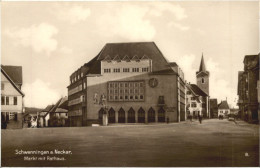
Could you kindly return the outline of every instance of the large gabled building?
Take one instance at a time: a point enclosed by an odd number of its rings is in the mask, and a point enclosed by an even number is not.
[[[2,125],[4,128],[6,123],[7,124],[7,128],[22,128],[23,120],[23,108],[24,110],[23,100],[24,94],[21,89],[22,83],[22,67],[20,66],[9,66],[1,65],[1,117]]]
[[[176,63],[172,63],[168,62],[154,42],[140,42],[136,43],[107,43],[98,55],[75,71],[70,77],[70,84],[68,87],[68,106],[70,126],[81,126],[102,123],[103,114],[108,112],[108,123],[140,123],[163,122],[178,122],[186,119],[185,106],[185,89],[184,74]]]

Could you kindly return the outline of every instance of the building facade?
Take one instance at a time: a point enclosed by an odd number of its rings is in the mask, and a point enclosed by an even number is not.
[[[7,66],[1,65],[1,116],[2,126],[6,127],[2,124],[7,124],[7,128],[22,128],[23,126],[23,108],[24,110],[23,101],[24,94],[21,90],[22,82],[22,67],[20,66]]]
[[[190,84],[186,84],[186,108],[187,116],[191,116],[196,118],[197,116],[202,114],[202,96],[199,95],[195,92]]]
[[[70,84],[68,87],[68,102],[70,126],[82,126],[94,124],[102,124],[103,115],[107,113],[108,117],[108,123],[141,123],[164,122],[178,122],[186,119],[185,106],[185,89],[184,74],[176,63],[171,63],[166,60],[154,42],[141,42],[139,43],[112,43],[106,44],[99,54],[90,61],[82,66],[70,76]]]
[[[210,114],[211,118],[218,118],[218,106],[217,99],[210,99]]]
[[[230,108],[227,102],[228,101],[221,101],[221,102],[218,106],[218,117],[223,116],[223,117],[227,117],[230,113]]]
[[[240,112],[240,117],[244,120],[248,121],[249,122],[258,122],[259,120],[259,102],[258,98],[259,96],[257,88],[258,88],[257,83],[259,80],[259,54],[257,55],[246,55],[244,59],[244,71],[239,71],[238,74],[238,93],[237,93],[239,98],[238,100],[238,104]]]

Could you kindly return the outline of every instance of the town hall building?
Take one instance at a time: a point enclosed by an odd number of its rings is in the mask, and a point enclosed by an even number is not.
[[[109,43],[105,45],[98,55],[75,71],[70,77],[70,84],[68,87],[68,114],[70,126],[83,126],[95,124],[103,124],[103,116],[107,113],[108,119],[108,124],[117,123],[142,123],[177,122],[186,120],[186,104],[184,75],[177,63],[167,61],[157,46],[154,42],[138,42],[136,43]]]

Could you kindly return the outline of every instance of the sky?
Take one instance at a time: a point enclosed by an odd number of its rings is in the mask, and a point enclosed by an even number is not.
[[[154,41],[168,61],[176,62],[184,72],[186,82],[196,83],[196,72],[199,68],[201,57],[203,52],[206,68],[210,73],[210,98],[218,98],[218,103],[227,98],[229,104],[235,107],[237,98],[237,85],[238,71],[243,70],[243,60],[245,55],[259,54],[259,6],[258,1],[217,1],[191,2],[187,1],[181,2],[177,1],[151,2],[121,2],[116,1],[112,2],[1,2],[1,64],[23,66],[23,83],[22,90],[25,94],[24,101],[26,107],[36,107],[43,108],[56,102],[61,97],[67,95],[67,87],[69,83],[69,77],[74,71],[97,55],[106,43],[119,42],[141,42]]]

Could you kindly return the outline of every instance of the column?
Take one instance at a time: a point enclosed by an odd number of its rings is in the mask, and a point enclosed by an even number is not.
[[[135,123],[138,123],[138,111],[135,111]]]
[[[128,123],[128,113],[129,112],[125,111],[125,123]]]
[[[145,113],[145,122],[147,125],[148,121],[148,110],[146,110]]]
[[[116,111],[115,114],[115,123],[118,123],[118,111]]]
[[[155,110],[155,122],[158,123],[158,110]]]

